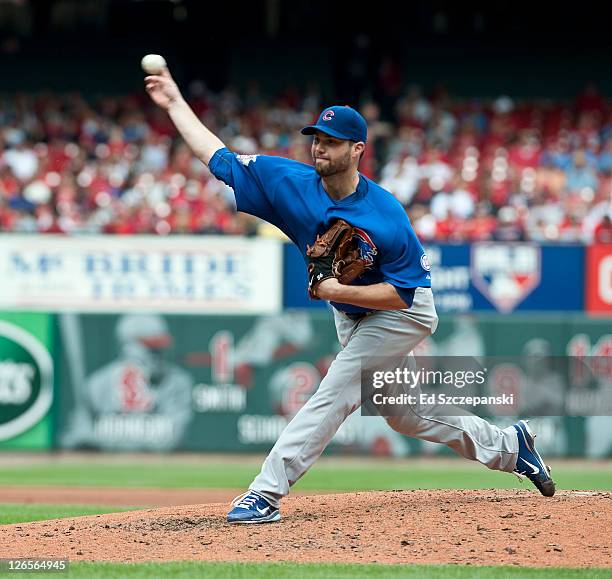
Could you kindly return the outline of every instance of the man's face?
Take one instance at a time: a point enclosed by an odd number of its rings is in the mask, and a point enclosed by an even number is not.
[[[351,158],[352,144],[350,141],[338,139],[318,131],[314,136],[311,151],[315,169],[320,176],[327,177],[343,172],[349,169],[351,165]]]

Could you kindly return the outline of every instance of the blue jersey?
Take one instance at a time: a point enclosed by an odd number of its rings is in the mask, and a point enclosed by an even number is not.
[[[306,255],[307,246],[312,245],[318,234],[323,234],[338,217],[344,219],[356,228],[361,256],[372,265],[352,285],[369,285],[386,281],[395,286],[399,294],[409,305],[407,296],[417,287],[431,287],[430,267],[423,249],[402,206],[393,195],[361,174],[356,192],[341,200],[334,200],[325,191],[321,178],[312,166],[280,157],[257,155],[238,155],[224,148],[217,151],[208,163],[210,171],[234,190],[238,210],[258,217],[278,227],[297,245],[306,263],[308,259]],[[357,306],[331,302],[334,307],[348,313],[370,311]]]

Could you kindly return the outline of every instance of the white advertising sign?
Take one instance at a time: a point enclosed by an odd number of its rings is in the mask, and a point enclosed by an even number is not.
[[[282,243],[276,240],[218,236],[187,237],[119,236],[66,237],[52,235],[28,236],[6,234],[0,236],[0,309],[98,311],[151,310],[169,312],[231,314],[272,313],[281,310],[282,262]]]

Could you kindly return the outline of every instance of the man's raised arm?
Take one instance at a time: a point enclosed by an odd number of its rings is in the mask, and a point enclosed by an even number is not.
[[[207,165],[215,152],[226,146],[220,139],[204,126],[184,99],[170,74],[168,69],[164,68],[160,75],[145,76],[145,87],[152,100],[160,107],[166,111],[184,140],[196,156]]]

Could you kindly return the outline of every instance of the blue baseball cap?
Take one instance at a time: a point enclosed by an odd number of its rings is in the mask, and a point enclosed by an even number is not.
[[[305,127],[300,132],[305,135],[311,135],[319,131],[339,139],[365,143],[367,139],[367,124],[363,116],[354,109],[348,106],[333,106],[323,110],[318,119],[316,124]]]

